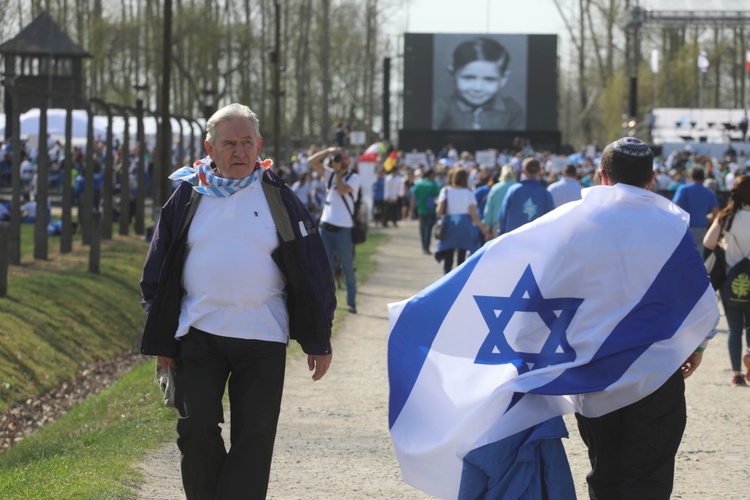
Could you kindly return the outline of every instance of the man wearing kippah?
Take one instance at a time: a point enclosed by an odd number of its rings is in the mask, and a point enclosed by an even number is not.
[[[246,106],[234,103],[219,110],[206,122],[206,158],[174,172],[169,179],[182,181],[161,211],[144,267],[141,285],[144,308],[148,314],[140,352],[157,356],[162,370],[174,372],[176,408],[180,414],[177,427],[184,491],[188,499],[240,498],[263,499],[266,495],[284,382],[286,349],[290,339],[296,339],[306,354],[313,381],[324,377],[332,358],[330,335],[336,301],[334,281],[323,243],[310,215],[292,189],[270,169],[271,160],[259,161],[262,143],[257,116]],[[222,401],[227,384],[231,419],[230,448],[227,452],[221,435],[224,412]]]
[[[640,400],[611,412],[592,418],[576,413],[579,431],[587,447],[592,470],[587,476],[590,498],[596,499],[630,498],[669,499],[673,486],[675,458],[686,424],[685,379],[695,371],[701,362],[703,351],[716,330],[707,333],[706,338],[681,367],[657,389]],[[603,185],[616,187],[609,196],[614,197],[613,206],[618,207],[622,216],[627,218],[628,212],[636,219],[640,205],[665,203],[660,196],[649,191],[655,175],[653,171],[653,154],[647,144],[635,138],[627,137],[614,142],[606,147],[602,155],[600,173]],[[633,220],[633,226],[621,227],[622,245],[633,245],[628,251],[631,258],[648,260],[654,257],[639,251],[638,238],[630,235],[638,224],[661,223],[666,231],[684,232],[684,227],[673,224],[670,228],[665,216],[662,221]],[[636,308],[630,315],[647,323],[650,319]],[[664,208],[682,213],[683,226],[689,216],[672,205]],[[683,266],[700,266],[701,258],[683,262]],[[628,331],[621,334],[641,336],[642,331]],[[620,286],[621,284],[603,283],[604,286]],[[615,258],[611,266],[619,266]]]

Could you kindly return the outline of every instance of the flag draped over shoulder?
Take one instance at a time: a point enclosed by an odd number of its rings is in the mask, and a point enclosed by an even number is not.
[[[487,498],[539,498],[539,475],[547,476],[549,459],[539,460],[546,439],[559,444],[552,448],[552,459],[561,461],[567,474],[557,478],[558,494],[550,498],[566,498],[572,487],[565,454],[560,455],[559,416],[574,411],[590,417],[599,416],[639,400],[662,385],[714,329],[719,319],[715,296],[688,225],[689,216],[665,198],[634,186],[621,185],[586,188],[581,201],[568,204],[487,244],[461,266],[407,301],[389,305],[390,327],[388,362],[390,385],[389,420],[391,434],[404,479],[418,489],[443,498],[475,498],[484,491]]]

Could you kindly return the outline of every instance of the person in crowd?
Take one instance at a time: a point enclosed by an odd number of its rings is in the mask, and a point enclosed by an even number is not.
[[[23,193],[22,195],[20,208],[21,216],[21,223],[33,223],[36,221],[37,211],[37,202],[31,198],[29,193]]]
[[[494,184],[491,188],[488,194],[484,212],[483,223],[488,228],[488,234],[485,235],[487,239],[493,238],[496,234],[499,211],[509,188],[517,182],[515,170],[510,164],[505,164],[500,171],[499,183]]]
[[[445,187],[440,191],[438,199],[437,214],[445,217],[445,236],[439,241],[434,255],[436,260],[443,263],[443,270],[446,275],[452,270],[455,256],[456,265],[459,266],[465,261],[467,253],[476,251],[480,245],[480,236],[486,229],[477,215],[476,202],[473,193],[468,187],[468,172],[460,167],[455,167],[452,171],[450,177],[450,185]]]
[[[474,189],[474,195],[477,202],[477,210],[479,218],[483,219],[485,209],[490,191],[492,186],[499,181],[500,175],[500,170],[491,170],[483,166],[482,165],[476,175],[476,183]]]
[[[334,132],[334,139],[335,137],[336,146],[343,149],[345,145],[345,141],[347,137],[347,132],[342,122],[338,123]]]
[[[372,211],[373,221],[376,223],[381,224],[385,227],[386,224],[385,219],[385,172],[379,168],[376,172],[376,179],[372,186],[372,192],[373,204]]]
[[[541,172],[540,162],[534,158],[526,158],[523,163],[522,168],[524,179],[509,188],[502,205],[498,217],[498,236],[509,232],[547,213],[555,208],[552,196],[540,182]]]
[[[317,221],[318,220],[325,204],[326,194],[326,187],[320,175],[314,171],[310,171],[312,194],[314,205],[314,209],[313,214]]]
[[[567,164],[562,171],[562,178],[556,182],[549,185],[547,189],[551,194],[556,208],[566,203],[573,201],[580,200],[581,196],[582,187],[577,178],[577,167],[572,164]]]
[[[415,181],[414,173],[413,169],[408,167],[404,169],[404,173],[401,177],[401,185],[399,189],[399,203],[401,206],[401,220],[409,220],[413,218],[414,214],[412,211],[413,206],[412,203],[412,194],[411,189],[414,185]]]
[[[575,413],[580,434],[587,447],[592,470],[587,476],[589,497],[603,499],[620,498],[669,499],[673,487],[675,458],[686,424],[685,380],[700,366],[704,350],[715,331],[706,331],[706,337],[685,362],[654,391],[638,401],[597,417],[588,417]],[[630,245],[627,253],[632,256],[636,251],[638,260],[654,259],[648,244],[641,243],[638,227],[643,224],[658,224],[664,231],[682,235],[687,231],[684,216],[675,213],[660,196],[649,192],[654,176],[652,164],[653,153],[646,143],[628,136],[612,143],[602,152],[600,175],[604,186],[611,190],[609,196],[614,203],[607,213],[623,222],[618,228],[623,245]],[[686,249],[680,267],[686,273],[692,270],[700,276],[703,271],[701,260],[694,250]],[[702,310],[717,309],[709,293],[700,294],[701,290],[679,290],[691,294],[704,305]],[[652,322],[653,310],[638,307],[631,312],[633,319],[645,325]],[[668,309],[683,299],[671,296],[658,299]],[[593,212],[593,232],[601,223],[602,212]],[[638,215],[657,211],[663,214],[656,219],[644,219]],[[583,201],[591,200],[598,193],[589,193]],[[603,287],[613,286],[607,280],[600,282]],[[616,397],[618,392],[614,389],[608,397]],[[591,234],[592,241],[596,241],[596,234]],[[634,333],[622,331],[623,335]]]
[[[385,215],[383,221],[383,227],[387,227],[389,222],[395,227],[397,227],[397,222],[401,215],[399,195],[402,187],[402,177],[398,168],[394,166],[386,176],[384,188],[385,208]]]
[[[206,158],[174,172],[171,177],[184,180],[162,208],[146,259],[141,280],[142,303],[148,315],[141,343],[141,353],[156,356],[161,370],[175,373],[178,440],[185,497],[191,499],[238,498],[264,499],[266,495],[284,383],[286,348],[290,338],[299,341],[315,382],[327,373],[332,357],[330,334],[336,301],[333,278],[322,241],[308,212],[290,188],[259,157],[262,144],[257,116],[246,106],[235,103],[221,108],[206,121]],[[221,433],[224,412],[222,402],[228,381],[231,422],[230,448],[227,452]]]
[[[672,201],[690,214],[690,227],[696,242],[696,247],[702,250],[704,237],[706,234],[708,226],[719,211],[719,206],[717,197],[712,191],[703,185],[705,178],[704,168],[695,166],[691,168],[689,172],[691,182],[680,186],[676,191]]]
[[[0,199],[0,221],[9,221],[11,217],[11,202]]]
[[[685,184],[685,179],[680,173],[675,170],[670,171],[671,181],[668,187],[668,191],[676,192],[678,188]]]
[[[655,183],[657,184],[657,189],[660,191],[669,191],[669,186],[672,180],[670,176],[666,172],[665,167],[660,167],[656,175],[656,179]]]
[[[510,76],[510,55],[503,45],[489,37],[478,37],[461,43],[454,49],[451,63],[448,67],[448,71],[453,79],[454,92],[451,96],[437,101],[433,114],[433,125],[436,130],[521,130],[525,124],[524,108],[512,97],[502,95],[502,90]]]
[[[360,185],[360,176],[350,168],[351,159],[346,151],[333,147],[321,150],[309,157],[310,168],[319,174],[327,188],[325,200],[319,227],[321,237],[332,269],[337,259],[343,273],[346,286],[346,296],[348,312],[356,314],[356,277],[353,263],[354,251],[351,232],[354,225],[354,216]],[[325,158],[328,165],[322,164]]]
[[[714,250],[718,244],[725,250],[726,266],[727,271],[741,260],[750,254],[750,176],[742,175],[737,178],[730,193],[729,202],[713,221],[702,242],[703,246],[709,250]],[[732,372],[731,385],[745,387],[750,380],[750,327],[750,307],[740,308],[728,305],[725,291],[720,287],[720,296],[725,314],[728,327],[728,347],[730,364]],[[742,343],[744,332],[746,349],[743,356]],[[744,376],[740,370],[743,362],[747,371]]]
[[[33,184],[34,178],[37,173],[37,167],[31,160],[25,150],[21,150],[21,157],[20,174],[21,184],[21,189],[26,192],[33,191]]]
[[[432,231],[436,221],[436,217],[437,199],[440,194],[441,188],[434,179],[434,170],[428,167],[425,167],[422,174],[422,178],[416,182],[412,189],[412,211],[416,210],[419,218],[419,225],[420,237],[423,253],[427,255],[431,255],[430,244],[432,236]]]
[[[309,172],[302,172],[297,181],[292,185],[292,189],[299,198],[305,208],[310,212],[313,204],[312,191],[312,184],[310,179]]]

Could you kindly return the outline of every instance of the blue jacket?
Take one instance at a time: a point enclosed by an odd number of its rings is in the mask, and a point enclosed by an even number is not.
[[[312,217],[292,190],[271,169],[265,169],[261,178],[263,191],[267,198],[279,237],[279,245],[272,256],[285,278],[286,303],[289,316],[290,338],[297,340],[306,354],[331,354],[330,338],[334,311],[336,307],[335,284],[325,249]],[[199,200],[189,183],[183,182],[175,191],[162,209],[146,259],[141,280],[142,304],[148,315],[141,343],[142,354],[175,357],[179,354],[179,341],[174,338],[179,319],[180,304],[184,291],[182,287],[182,269],[187,231],[179,237],[191,205]],[[305,228],[308,236],[302,236],[301,227]]]
[[[509,187],[498,216],[498,235],[509,232],[553,210],[555,206],[552,196],[546,188],[536,179],[526,179]]]

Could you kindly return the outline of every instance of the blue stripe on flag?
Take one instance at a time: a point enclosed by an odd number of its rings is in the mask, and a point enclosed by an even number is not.
[[[389,374],[399,374],[390,378],[389,429],[393,426],[404,406],[418,377],[433,342],[447,314],[469,278],[485,250],[485,245],[465,261],[463,265],[443,277],[414,297],[406,304],[391,332],[388,344],[388,366]]]
[[[597,351],[589,363],[566,370],[560,377],[545,385],[528,392],[553,395],[577,394],[604,390],[621,377],[624,373],[653,343],[670,338],[674,335],[704,294],[709,283],[705,268],[689,261],[700,260],[692,233],[688,230],[643,297],[613,330]]]

